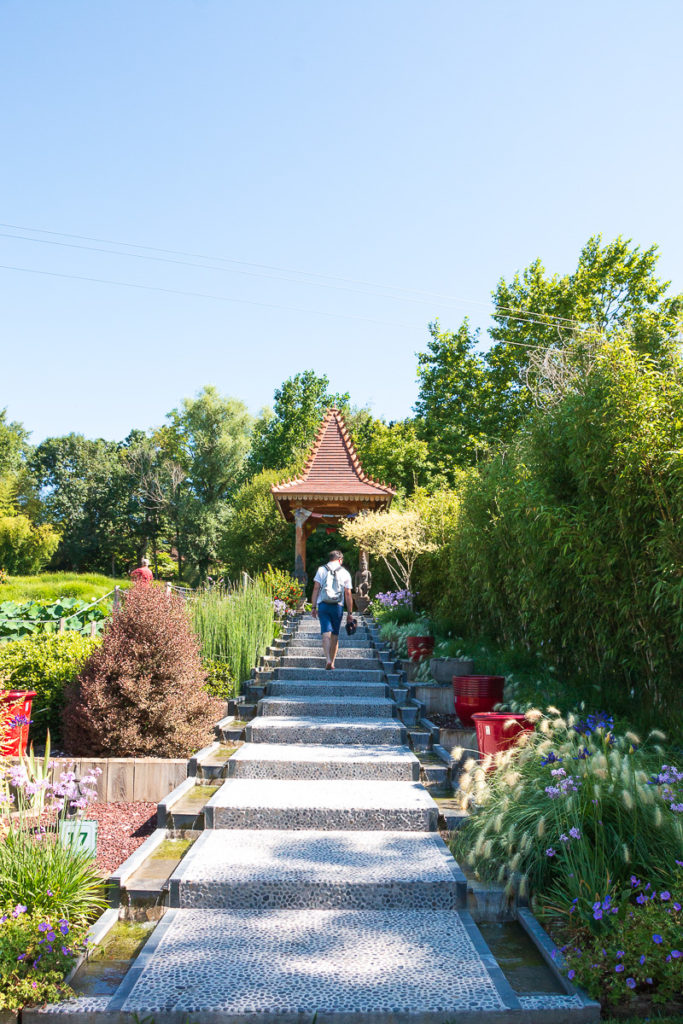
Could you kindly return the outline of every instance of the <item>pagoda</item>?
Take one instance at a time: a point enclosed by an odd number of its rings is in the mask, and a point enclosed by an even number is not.
[[[285,521],[296,523],[294,575],[302,584],[306,585],[306,539],[321,524],[334,527],[344,520],[367,511],[376,511],[388,507],[396,492],[393,488],[370,478],[364,473],[340,411],[333,407],[329,409],[323,418],[303,471],[296,478],[271,486],[271,492]],[[358,576],[368,576],[367,553],[361,552]]]

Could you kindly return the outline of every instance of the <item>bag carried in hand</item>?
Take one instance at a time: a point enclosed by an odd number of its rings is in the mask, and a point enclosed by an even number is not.
[[[346,627],[346,631],[349,636],[354,635],[357,630],[357,623],[354,619],[350,619],[347,615]]]
[[[322,603],[339,604],[343,601],[343,588],[337,577],[338,569],[333,571],[326,567],[327,571],[327,575],[322,590]]]

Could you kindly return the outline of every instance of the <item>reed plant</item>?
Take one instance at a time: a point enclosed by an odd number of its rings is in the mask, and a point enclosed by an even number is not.
[[[535,724],[534,733],[525,732],[514,747],[483,761],[467,760],[460,781],[461,802],[473,813],[452,844],[453,853],[476,869],[481,878],[507,882],[509,892],[531,893],[540,912],[571,914],[589,924],[595,923],[595,903],[609,902],[634,874],[665,885],[671,882],[683,849],[683,809],[678,768],[663,765],[662,733],[652,732],[643,743],[634,733],[616,734],[612,718],[602,714],[582,720],[572,713],[564,717],[552,706],[545,714],[536,709],[526,713]]]
[[[213,662],[222,662],[227,665],[231,676],[239,688],[242,682],[249,678],[251,671],[272,641],[275,629],[272,591],[268,583],[260,577],[243,585],[204,591],[193,599],[190,611],[194,628],[200,639],[202,657]]]

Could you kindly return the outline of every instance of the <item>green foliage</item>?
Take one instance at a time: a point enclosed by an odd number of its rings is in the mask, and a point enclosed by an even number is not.
[[[290,573],[268,565],[266,569],[261,575],[264,582],[270,590],[273,600],[283,601],[291,611],[298,608],[304,593],[303,588],[299,583]]]
[[[29,636],[0,645],[0,686],[7,689],[34,690],[38,693],[33,700],[31,734],[32,740],[44,740],[48,728],[54,737],[61,735],[61,716],[65,698],[65,689],[80,672],[86,660],[101,641],[83,636],[74,631],[62,634],[44,634]]]
[[[369,415],[360,413],[349,417],[347,424],[352,434],[354,444],[365,474],[379,481],[387,483],[404,494],[410,495],[418,487],[427,486],[434,474],[431,458],[430,445],[419,437],[415,421],[407,420],[388,424]]]
[[[582,986],[592,998],[600,1000],[603,1004],[628,1004],[641,996],[649,997],[655,1005],[665,1004],[681,995],[681,970],[683,966],[683,952],[680,948],[683,931],[683,871],[679,868],[670,888],[659,890],[633,876],[633,883],[609,909],[617,913],[610,917],[612,929],[595,934],[585,929],[572,929],[564,955],[566,970],[573,982]]]
[[[480,343],[478,331],[471,332],[467,318],[456,332],[441,331],[438,321],[429,325],[431,338],[426,352],[418,353],[418,369],[419,393],[415,407],[419,436],[429,443],[429,455],[439,476],[452,484],[456,468],[472,464],[489,450],[491,440],[497,437],[497,397],[490,381],[485,358],[475,352],[475,348]]]
[[[411,580],[414,567],[418,557],[434,550],[435,546],[429,537],[419,506],[410,502],[405,509],[391,508],[385,511],[369,512],[350,520],[346,520],[340,527],[341,535],[370,554],[381,558],[390,574],[395,587],[400,590],[412,591]]]
[[[7,408],[0,410],[0,477],[18,471],[22,464],[22,460],[29,451],[29,432],[17,421],[7,422]]]
[[[37,572],[48,562],[59,544],[59,534],[49,525],[35,526],[26,515],[17,514],[0,516],[0,564],[9,574],[17,574]]]
[[[84,923],[92,919],[95,912],[104,910],[107,905],[102,878],[91,855],[70,845],[62,845],[53,832],[47,832],[39,842],[28,830],[11,828],[0,847],[0,876],[3,908],[7,911],[18,904],[26,905],[30,913],[52,914],[76,922]]]
[[[402,622],[394,620],[388,620],[380,627],[380,636],[394,648],[399,658],[404,660],[408,659],[407,636],[431,636],[431,627],[429,621],[424,618],[413,618],[407,622]]]
[[[96,632],[101,633],[105,621],[111,614],[112,602],[102,602],[93,606],[76,598],[63,598],[58,601],[48,604],[33,601],[21,603],[10,601],[0,601],[0,641],[19,638],[23,636],[57,631],[63,617],[65,630],[81,632],[85,635],[91,635],[91,624],[95,623]]]
[[[293,563],[294,528],[282,518],[271,493],[271,486],[292,476],[293,470],[272,471],[267,469],[244,483],[235,494],[227,513],[220,540],[219,555],[227,565],[229,575],[235,579],[243,570],[254,576],[264,571],[270,564],[281,571]]]
[[[204,686],[205,690],[210,696],[226,700],[236,697],[239,693],[239,685],[233,676],[228,663],[222,660],[204,657],[201,661],[207,676]]]
[[[161,443],[170,459],[184,471],[185,478],[177,488],[171,514],[175,524],[177,542],[196,568],[198,579],[204,582],[212,564],[217,560],[226,514],[226,502],[235,492],[243,478],[252,420],[244,404],[239,400],[221,396],[217,389],[209,386],[200,391],[196,398],[184,400],[181,407],[168,414],[170,424],[160,433]]]
[[[635,720],[667,723],[677,729],[683,717],[682,693],[678,681],[683,671],[683,581],[678,568],[683,562],[679,523],[683,514],[683,367],[673,361],[663,370],[619,339],[599,346],[588,359],[580,345],[561,378],[538,395],[540,406],[509,448],[464,482],[457,519],[441,559],[443,589],[433,595],[431,609],[457,633],[495,637],[500,646],[541,650],[563,679],[572,681],[575,702],[582,698]]]
[[[452,843],[455,856],[469,863],[485,879],[508,882],[509,889],[533,894],[539,912],[568,915],[590,928],[603,927],[594,910],[594,901],[611,897],[635,873],[665,887],[671,883],[683,843],[683,821],[666,800],[665,786],[649,784],[662,765],[662,751],[655,746],[656,733],[644,744],[633,733],[615,734],[612,720],[604,717],[582,722],[574,715],[563,717],[550,707],[547,714],[528,712],[528,717],[537,723],[535,733],[524,733],[519,745],[496,756],[494,771],[485,763],[469,760],[460,779],[461,801],[474,811]]]
[[[52,602],[64,598],[77,598],[89,604],[113,590],[116,585],[126,588],[130,586],[130,579],[113,578],[97,574],[80,574],[64,572],[49,572],[27,576],[9,576],[5,582],[0,584],[0,601],[26,602],[31,601]]]
[[[239,685],[249,678],[252,668],[256,665],[274,636],[273,601],[270,588],[260,578],[243,587],[238,585],[226,593],[215,589],[199,594],[192,602],[190,611],[194,627],[200,639],[203,658],[222,662],[227,666],[230,676]]]
[[[26,913],[22,909],[22,913],[10,913],[0,924],[0,1011],[12,1011],[27,1006],[58,1002],[73,995],[73,991],[62,983],[83,950],[86,927],[72,924],[64,918],[36,913]],[[47,935],[54,936],[53,941],[46,941]]]
[[[334,406],[343,410],[348,407],[349,394],[329,394],[329,379],[324,375],[319,377],[310,369],[287,379],[274,394],[274,412],[265,411],[255,425],[249,459],[249,469],[253,473],[302,463],[315,438],[321,419],[329,407]]]

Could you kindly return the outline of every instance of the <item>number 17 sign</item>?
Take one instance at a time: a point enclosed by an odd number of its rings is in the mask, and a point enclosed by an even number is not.
[[[97,845],[97,820],[66,819],[59,822],[59,836],[60,842],[63,846],[77,849],[95,856]]]

